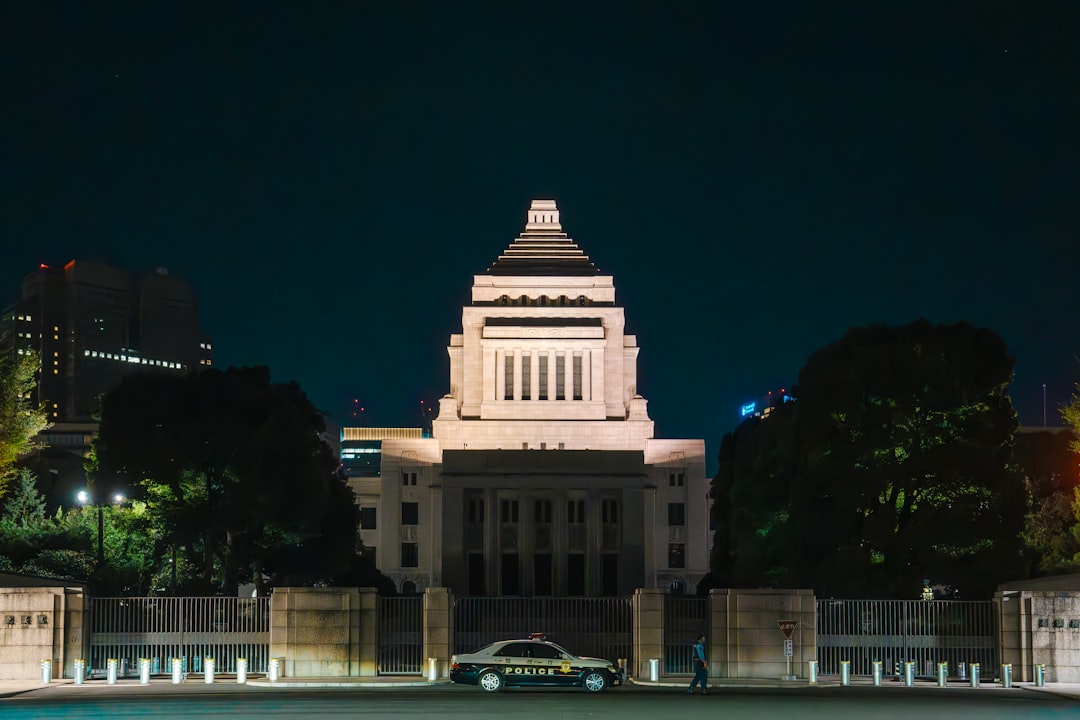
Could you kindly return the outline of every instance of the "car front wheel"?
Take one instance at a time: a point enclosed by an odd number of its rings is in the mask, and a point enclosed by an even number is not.
[[[604,691],[609,684],[607,676],[602,671],[590,671],[585,676],[583,680],[583,686],[588,692],[597,693]]]
[[[486,692],[498,692],[504,688],[504,680],[498,672],[491,670],[486,670],[478,677],[478,684],[480,688]]]

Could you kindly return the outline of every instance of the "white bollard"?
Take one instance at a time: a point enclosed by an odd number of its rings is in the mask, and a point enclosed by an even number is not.
[[[76,659],[74,662],[74,684],[79,685],[84,684],[86,673],[86,661],[83,659]]]
[[[649,658],[650,670],[650,682],[658,682],[659,678],[659,658]]]
[[[872,664],[872,668],[873,686],[881,686],[882,682],[883,663],[879,660],[875,660]]]
[[[52,660],[41,660],[41,681],[43,685],[47,685],[51,683],[52,677]]]
[[[247,658],[238,658],[237,661],[236,680],[237,684],[246,684],[247,680]]]
[[[115,685],[117,681],[117,677],[119,661],[114,658],[107,660],[107,684],[111,685]]]
[[[810,660],[808,663],[808,684],[816,684],[818,680],[818,660]]]
[[[841,685],[846,686],[850,685],[850,680],[851,662],[846,660],[841,661]]]
[[[280,676],[280,658],[272,658],[269,660],[268,673],[269,682],[276,682]]]
[[[149,684],[150,678],[150,660],[147,658],[139,658],[139,681],[141,685],[145,685]]]
[[[906,661],[904,664],[904,684],[908,687],[912,687],[914,682],[915,670],[915,663],[911,661]]]
[[[970,666],[970,686],[977,689],[980,685],[980,663],[972,663]]]
[[[1012,665],[1009,663],[1005,663],[1001,665],[1001,670],[1000,681],[1003,688],[1012,688]]]
[[[937,683],[938,687],[947,687],[948,663],[946,662],[939,662],[937,668]]]
[[[437,658],[429,657],[428,660],[428,682],[436,682],[438,678],[438,663]]]
[[[215,680],[215,662],[213,657],[206,657],[204,660],[204,684],[213,684]]]
[[[181,684],[183,681],[183,660],[180,658],[171,658],[171,682],[174,684]]]
[[[1040,688],[1045,686],[1045,664],[1035,664],[1035,681],[1036,687],[1040,687]]]

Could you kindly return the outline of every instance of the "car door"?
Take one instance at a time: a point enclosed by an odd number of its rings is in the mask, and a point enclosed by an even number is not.
[[[549,685],[572,685],[577,679],[577,672],[573,669],[569,654],[565,653],[562,649],[552,644],[544,642],[537,642],[532,649],[533,661],[537,668],[537,676],[535,683]]]
[[[501,668],[507,685],[530,685],[533,674],[529,672],[531,651],[529,642],[515,642],[504,645],[494,656],[495,663]]]

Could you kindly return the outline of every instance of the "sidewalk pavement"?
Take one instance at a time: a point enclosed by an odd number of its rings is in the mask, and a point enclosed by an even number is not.
[[[249,676],[247,686],[274,689],[349,688],[359,690],[376,690],[381,688],[424,687],[432,688],[450,686],[449,679],[443,678],[432,682],[414,675],[405,676],[281,678],[274,683],[262,675]],[[819,677],[818,683],[812,685],[806,680],[709,678],[709,687],[721,690],[725,688],[780,688],[837,687],[841,685],[839,677]],[[75,685],[72,679],[54,679],[47,687],[38,680],[0,680],[0,699],[32,692],[46,692],[59,687]],[[1080,683],[1049,683],[1040,688],[1031,683],[1013,682],[1013,689],[1047,693],[1080,701]],[[639,687],[662,688],[686,688],[690,678],[666,678],[656,682],[631,677],[627,683]],[[111,687],[102,679],[87,680],[83,687],[96,690],[108,690],[141,685],[137,678],[124,678]],[[198,687],[206,688],[201,675],[192,675],[182,684],[195,692]],[[851,687],[873,687],[872,679],[859,676],[851,678]],[[235,675],[217,675],[216,687],[235,685]],[[983,681],[978,689],[987,691],[1006,690],[999,683]],[[938,689],[935,682],[921,679],[914,686],[920,689]],[[151,681],[152,686],[171,685],[168,676],[155,676]],[[951,681],[943,691],[953,688],[970,688],[969,682]],[[883,682],[883,686],[902,688],[902,684],[890,679]]]

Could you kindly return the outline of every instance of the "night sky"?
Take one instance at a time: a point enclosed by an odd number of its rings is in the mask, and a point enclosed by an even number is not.
[[[705,2],[608,3],[442,2],[136,3],[23,1],[3,3],[0,20],[0,305],[16,298],[20,279],[39,264],[101,258],[138,271],[161,266],[194,284],[219,365],[270,365],[276,381],[297,380],[317,405],[346,423],[357,398],[370,425],[417,425],[421,400],[432,404],[449,389],[446,347],[472,283],[522,229],[531,198],[556,198],[565,230],[616,284],[617,299],[640,346],[639,383],[660,437],[705,437],[711,472],[721,436],[737,424],[739,405],[772,388],[792,384],[809,353],[857,324],[968,321],[1000,332],[1017,361],[1013,398],[1024,424],[1042,425],[1042,383],[1046,383],[1050,425],[1080,379],[1080,322],[1074,281],[1080,255],[1080,2]]]

